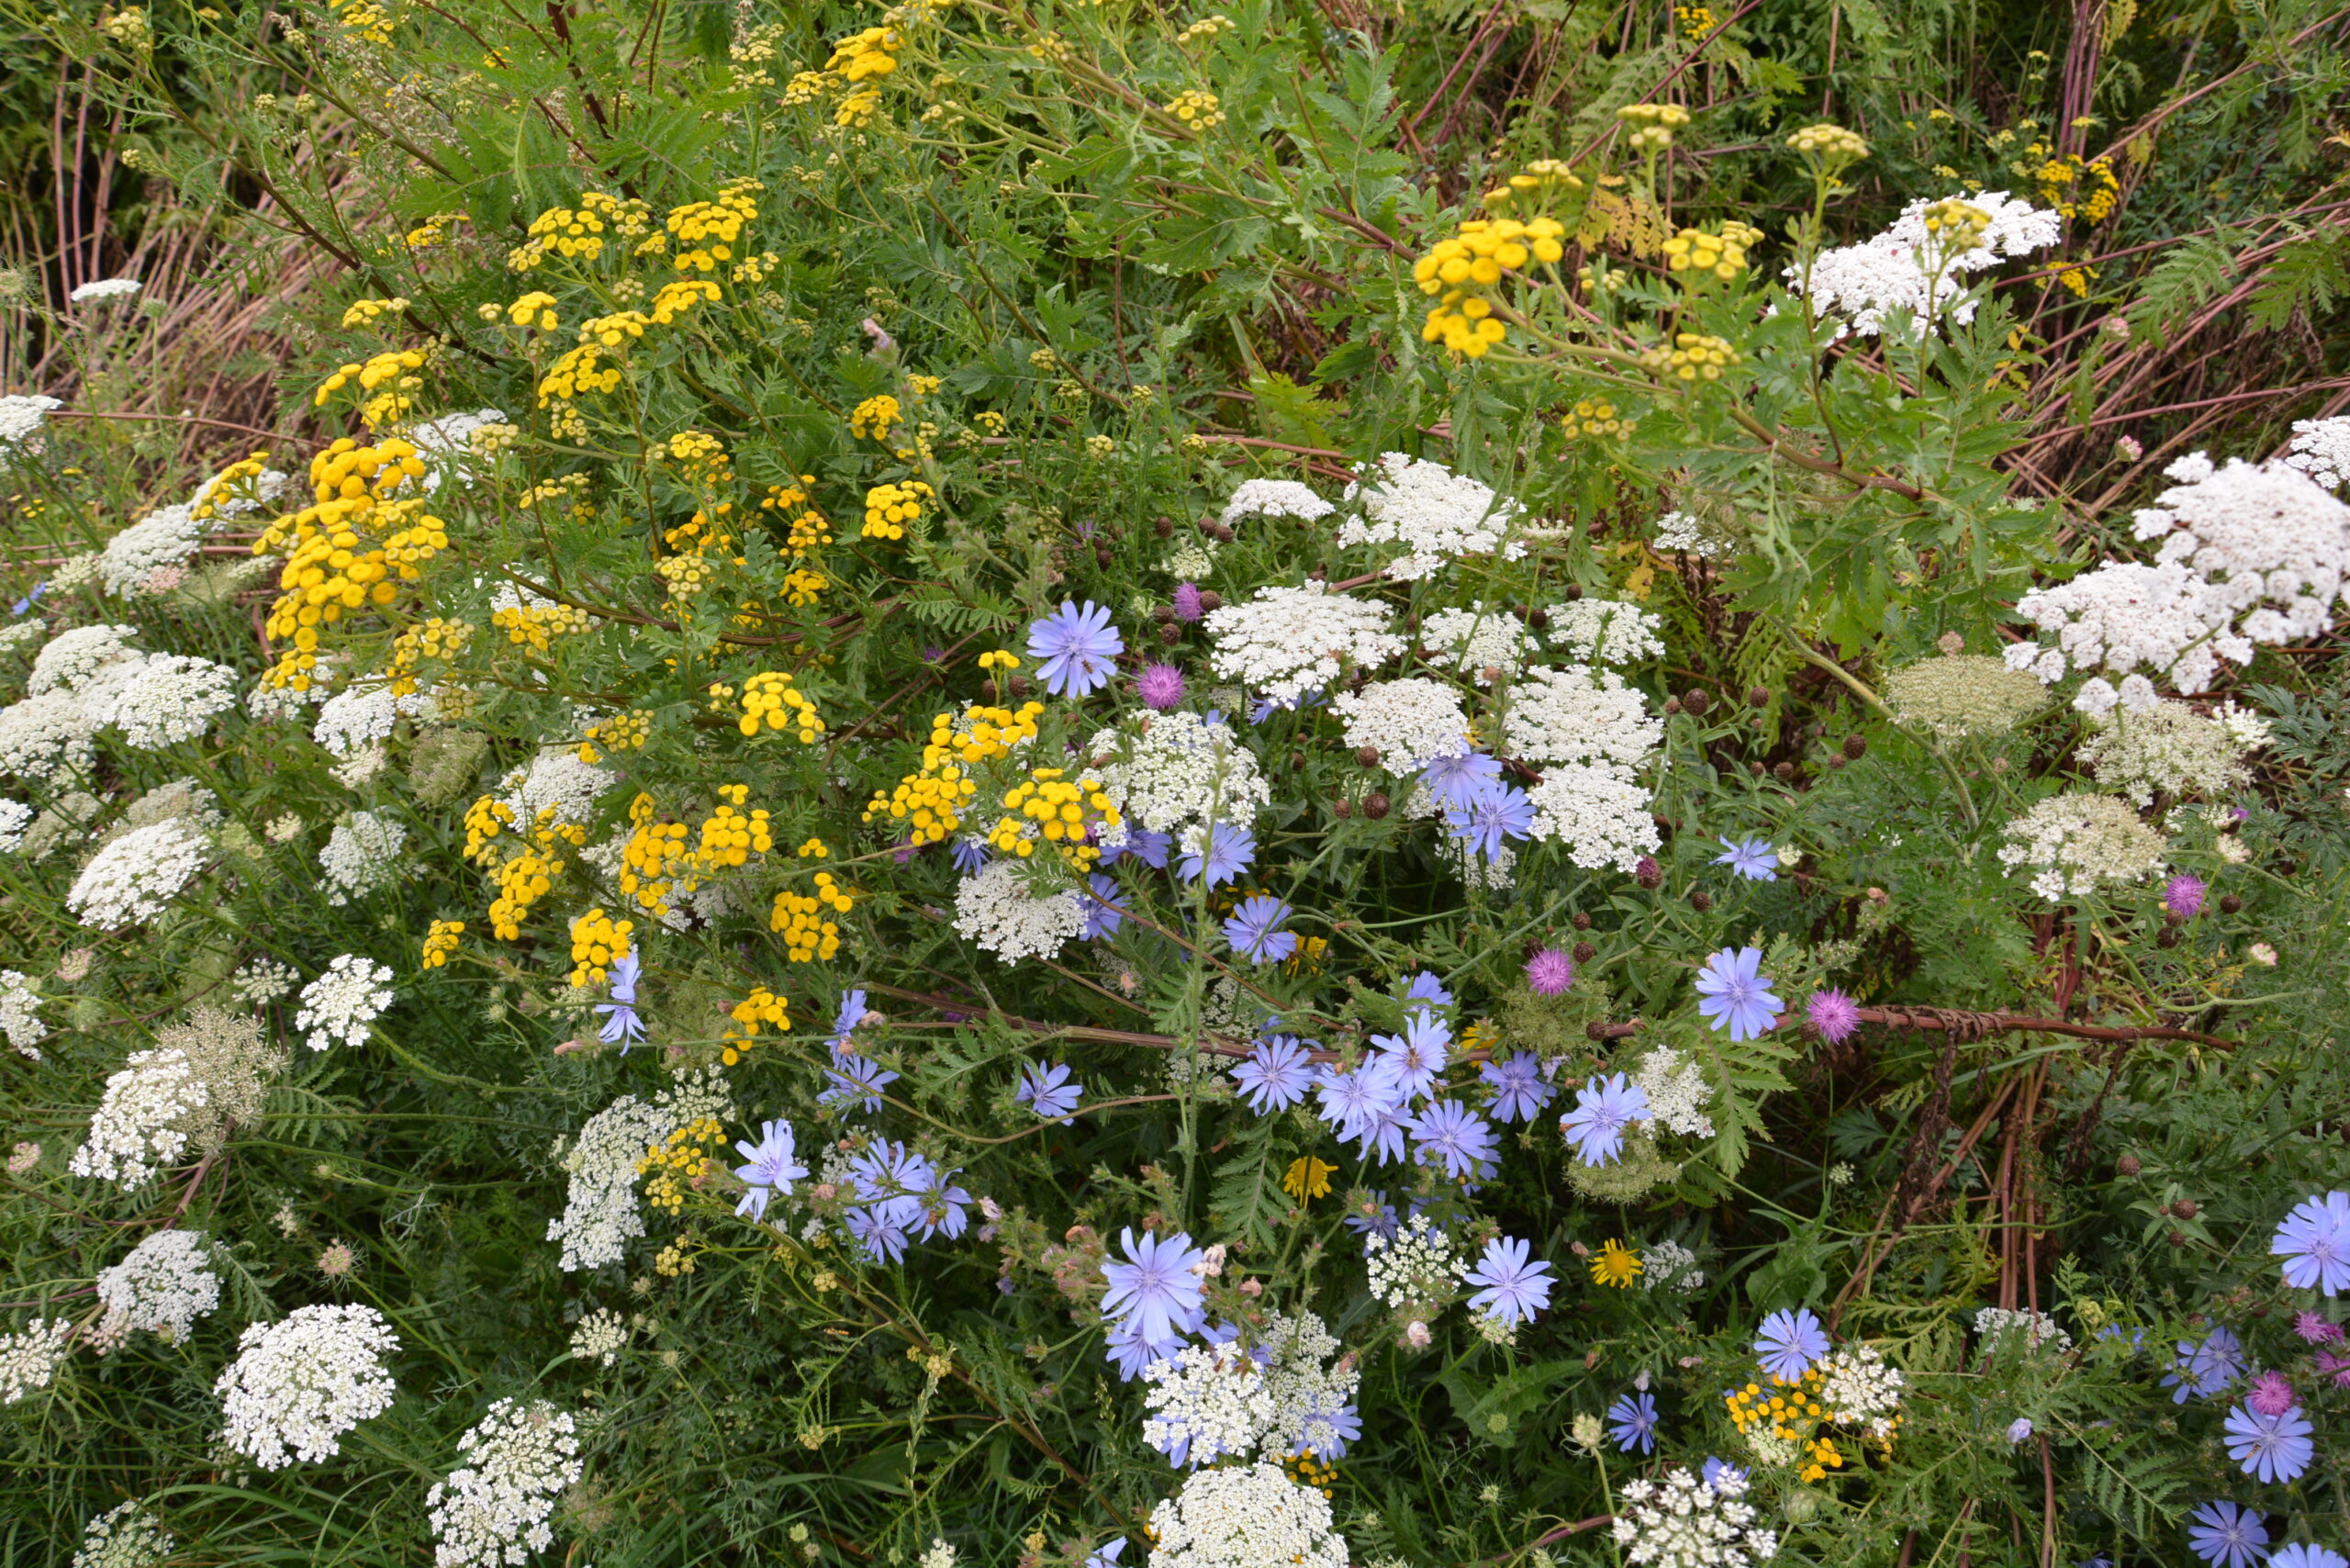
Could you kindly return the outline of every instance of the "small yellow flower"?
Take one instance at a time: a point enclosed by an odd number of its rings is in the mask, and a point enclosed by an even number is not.
[[[1329,1178],[1337,1170],[1335,1165],[1312,1157],[1300,1157],[1290,1165],[1281,1183],[1283,1191],[1302,1202],[1327,1196],[1331,1190]]]
[[[1588,1265],[1595,1283],[1628,1289],[1634,1279],[1643,1271],[1644,1264],[1639,1254],[1625,1247],[1620,1241],[1611,1238],[1604,1243],[1598,1254],[1591,1259]]]

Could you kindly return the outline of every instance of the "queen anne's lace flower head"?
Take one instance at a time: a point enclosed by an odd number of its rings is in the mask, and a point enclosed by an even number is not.
[[[210,851],[205,840],[185,819],[170,819],[128,832],[97,851],[67,893],[67,905],[86,927],[111,929],[154,919],[186,888],[204,866]]]
[[[1144,1440],[1167,1456],[1170,1464],[1197,1466],[1255,1451],[1272,1427],[1275,1413],[1260,1368],[1237,1344],[1185,1346],[1169,1358],[1156,1359],[1146,1370]]]
[[[1223,606],[1206,615],[1205,625],[1213,642],[1212,666],[1220,678],[1242,682],[1277,701],[1293,701],[1312,691],[1332,689],[1348,668],[1374,668],[1404,651],[1404,639],[1389,629],[1391,616],[1383,606],[1331,593],[1318,582],[1297,588],[1260,588],[1248,602]]]
[[[13,455],[18,452],[39,453],[42,445],[39,433],[49,412],[65,406],[62,400],[46,395],[9,395],[0,398],[0,459]]]
[[[196,519],[194,504],[183,502],[158,509],[115,535],[100,552],[97,570],[109,592],[127,595],[143,590],[157,572],[180,564],[196,550],[208,530],[208,521]]]
[[[51,1320],[34,1318],[20,1331],[0,1336],[0,1407],[11,1405],[49,1385],[71,1351],[76,1332],[73,1322],[62,1317]]]
[[[280,1323],[248,1325],[240,1339],[240,1353],[218,1379],[213,1391],[221,1402],[227,1444],[265,1470],[284,1469],[295,1462],[318,1462],[340,1453],[340,1437],[391,1406],[397,1389],[384,1360],[399,1350],[399,1339],[375,1308],[361,1305],[313,1305],[297,1308]]]
[[[1644,1054],[1631,1076],[1632,1081],[1646,1096],[1652,1119],[1669,1130],[1699,1137],[1712,1137],[1716,1129],[1706,1111],[1714,1092],[1700,1061],[1686,1058],[1672,1046],[1657,1046]]]
[[[2232,458],[2217,469],[2199,452],[2165,470],[2177,483],[2133,515],[2138,539],[2161,541],[2158,560],[2181,562],[2208,585],[2204,615],[2209,625],[2234,624],[2255,644],[2276,644],[2324,632],[2350,570],[2350,510],[2299,470],[2281,465],[2252,465]]]
[[[1613,671],[1573,666],[1564,669],[1535,668],[1512,687],[1503,732],[1510,753],[1534,765],[1607,763],[1628,770],[1644,762],[1662,742],[1662,722],[1648,714],[1645,697]]]
[[[175,1549],[175,1539],[162,1528],[154,1514],[140,1500],[133,1499],[91,1519],[71,1568],[157,1568]]]
[[[521,1564],[554,1542],[549,1522],[561,1497],[584,1474],[574,1417],[542,1400],[526,1406],[510,1398],[494,1403],[481,1422],[462,1437],[458,1447],[469,1462],[427,1495],[428,1515],[436,1537],[435,1568],[491,1568]]]
[[[1438,757],[1460,756],[1470,749],[1469,721],[1456,689],[1435,680],[1416,677],[1370,684],[1359,691],[1341,692],[1331,704],[1344,721],[1346,744],[1354,747],[1372,746],[1380,755],[1381,762],[1391,773],[1414,773]]]
[[[393,1004],[392,970],[365,958],[348,954],[336,957],[324,973],[303,989],[294,1027],[307,1032],[306,1042],[313,1050],[324,1050],[338,1041],[353,1047],[367,1041],[371,1023]]]
[[[1825,250],[1807,267],[1789,266],[1785,273],[1790,286],[1806,288],[1816,313],[1848,317],[1851,330],[1864,336],[1881,333],[1891,312],[1907,311],[1914,319],[1913,333],[1922,339],[1943,313],[1961,326],[1973,320],[1977,302],[1967,296],[1966,275],[2060,242],[2064,218],[2056,212],[2039,209],[2003,192],[1978,193],[1963,199],[1987,220],[1972,245],[1961,250],[1928,230],[1927,211],[1938,204],[1930,198],[1912,200],[1889,230],[1861,244]]]
[[[1248,827],[1271,798],[1255,756],[1225,722],[1179,710],[1149,716],[1136,733],[1103,729],[1088,741],[1086,756],[1103,759],[1093,770],[1125,823],[1171,835],[1215,823]],[[1123,826],[1111,832],[1109,843],[1123,843]]]
[[[1292,518],[1309,522],[1329,515],[1336,510],[1333,505],[1306,485],[1295,481],[1260,478],[1247,480],[1237,487],[1221,515],[1221,522],[1227,527],[1245,517]]]
[[[68,1162],[72,1174],[118,1182],[126,1191],[141,1187],[162,1169],[175,1163],[190,1143],[192,1126],[209,1107],[210,1094],[182,1050],[162,1049],[133,1053],[123,1069],[108,1079],[84,1142]]]
[[[106,666],[138,656],[130,643],[138,634],[137,629],[129,625],[97,624],[64,629],[48,642],[37,656],[27,683],[27,691],[33,696],[58,689],[77,689],[89,684]]]
[[[2256,716],[2235,709],[2232,702],[2221,716],[2206,718],[2180,701],[2165,700],[2133,711],[2124,709],[2092,722],[2092,733],[2076,754],[2101,785],[2122,792],[2142,808],[2151,805],[2156,793],[2176,796],[2192,794],[2210,799],[2224,796],[2245,783],[2250,777],[2242,763],[2241,749],[2266,742],[2268,727]]]
[[[546,1239],[562,1243],[561,1267],[567,1271],[599,1267],[621,1260],[626,1242],[646,1233],[633,1188],[648,1149],[666,1139],[671,1132],[702,1117],[728,1121],[734,1114],[724,1080],[714,1068],[677,1081],[648,1103],[632,1095],[621,1096],[586,1123],[559,1163],[570,1178],[564,1215],[550,1221]]]
[[[319,858],[330,904],[340,907],[389,884],[397,875],[407,840],[407,830],[385,815],[358,811],[334,828]]]
[[[1160,1502],[1151,1513],[1151,1568],[1347,1568],[1349,1551],[1335,1529],[1329,1505],[1318,1490],[1293,1483],[1277,1466],[1261,1462],[1245,1466],[1199,1471],[1190,1477],[1178,1495]]]
[[[1460,556],[1499,554],[1505,559],[1521,559],[1527,547],[1515,536],[1524,521],[1523,509],[1480,481],[1454,473],[1443,465],[1390,452],[1359,471],[1360,477],[1345,491],[1345,500],[1359,504],[1362,516],[1349,521],[1339,530],[1339,544],[1401,544],[1408,553],[1389,560],[1385,569],[1388,576],[1405,580],[1430,577]]]
[[[1438,610],[1424,617],[1419,636],[1431,652],[1449,655],[1450,666],[1471,673],[1480,685],[1491,686],[1498,676],[1513,675],[1539,646],[1525,624],[1506,610],[1480,602],[1468,607]]]
[[[1960,654],[1928,658],[1889,673],[1884,680],[1884,697],[1897,721],[1921,728],[1942,739],[1988,738],[2009,733],[2048,703],[2039,679],[1995,656]]]
[[[48,1025],[39,1017],[39,996],[29,977],[15,969],[0,969],[0,1032],[4,1032],[11,1047],[35,1062],[43,1059],[38,1044],[49,1035]]]
[[[2030,867],[2035,870],[2031,885],[2035,894],[2052,901],[2093,892],[2100,887],[2137,882],[2161,869],[2167,846],[2161,835],[2143,823],[2126,801],[2117,796],[2067,793],[2043,799],[2004,830],[2010,842],[1999,850],[2000,861],[2010,868]]]
[[[95,1291],[111,1327],[121,1331],[151,1331],[173,1342],[185,1338],[196,1320],[217,1309],[221,1283],[213,1270],[210,1247],[202,1232],[174,1228],[151,1233],[118,1264],[98,1272]]]
[[[1543,779],[1527,792],[1535,810],[1534,836],[1563,844],[1572,863],[1584,870],[1611,867],[1628,875],[1637,869],[1640,858],[1661,847],[1661,838],[1651,809],[1652,798],[1625,769],[1608,763],[1558,765],[1546,768]]]
[[[2350,476],[2350,416],[2333,416],[2326,419],[2294,420],[2290,450],[2281,461],[2303,473],[2329,491],[2339,491]]]
[[[1612,1533],[1630,1563],[1657,1568],[1745,1568],[1775,1556],[1778,1541],[1774,1531],[1756,1528],[1759,1512],[1743,1499],[1749,1484],[1743,1472],[1725,1465],[1708,1482],[1682,1468],[1672,1471],[1660,1482],[1639,1479],[1625,1485]]]
[[[1665,649],[1658,635],[1661,618],[1630,603],[1595,597],[1556,602],[1547,609],[1548,626],[1544,633],[1551,646],[1577,659],[1602,664],[1625,664],[1662,655]]]
[[[118,728],[123,744],[145,751],[202,737],[212,718],[236,706],[237,675],[230,667],[192,655],[157,654],[124,661],[104,672],[83,697],[94,721]]]
[[[1007,964],[1032,957],[1050,958],[1085,929],[1087,904],[1074,890],[1033,893],[1017,860],[1007,858],[993,862],[962,881],[957,890],[956,928],[963,935]]]

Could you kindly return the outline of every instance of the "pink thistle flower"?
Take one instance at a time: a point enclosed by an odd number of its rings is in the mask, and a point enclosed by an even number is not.
[[[2288,1381],[2282,1372],[2263,1372],[2254,1379],[2247,1401],[2254,1411],[2265,1417],[2280,1417],[2298,1405],[2298,1399]]]
[[[2338,1354],[2329,1350],[2321,1350],[2315,1355],[2319,1372],[2331,1376],[2338,1388],[2350,1389],[2350,1355]]]
[[[1830,1046],[1840,1045],[1856,1032],[1862,1021],[1857,1002],[1840,990],[1830,988],[1814,991],[1806,1003],[1807,1019],[1811,1027]]]
[[[1546,946],[1538,951],[1525,965],[1525,973],[1529,988],[1539,996],[1555,996],[1564,993],[1573,982],[1574,969],[1571,957],[1558,949]]]
[[[1185,693],[1185,681],[1180,670],[1170,664],[1153,663],[1145,666],[1136,682],[1137,694],[1146,705],[1156,711],[1170,711],[1181,702]]]
[[[2165,910],[2185,919],[2190,919],[2199,913],[2207,892],[2207,883],[2202,879],[2188,874],[2178,874],[2168,879],[2164,889],[2163,898]]]
[[[2306,1342],[2315,1344],[2331,1344],[2343,1342],[2344,1336],[2342,1327],[2312,1311],[2304,1310],[2296,1314],[2293,1325],[2296,1334]]]
[[[1172,609],[1176,620],[1186,622],[1195,622],[1201,620],[1203,613],[1201,591],[1196,585],[1187,581],[1178,585],[1172,597]]]

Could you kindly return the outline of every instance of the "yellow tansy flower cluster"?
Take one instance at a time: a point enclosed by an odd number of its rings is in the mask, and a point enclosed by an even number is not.
[[[1747,251],[1763,238],[1761,231],[1734,219],[1722,224],[1718,236],[1697,229],[1684,229],[1662,246],[1668,270],[1688,283],[1708,275],[1722,282],[1734,281],[1746,268]]]
[[[715,200],[685,204],[672,210],[666,220],[667,230],[680,246],[673,263],[679,272],[715,272],[719,263],[734,259],[732,247],[738,243],[743,227],[759,215],[751,195],[765,188],[755,180],[743,179],[723,185]]]
[[[1528,223],[1508,218],[1464,220],[1457,236],[1442,241],[1414,263],[1413,274],[1424,294],[1438,297],[1423,325],[1422,338],[1475,359],[1505,338],[1505,324],[1493,317],[1493,302],[1485,291],[1497,287],[1507,274],[1519,274],[1531,263],[1556,263],[1563,255],[1566,230],[1554,219],[1539,217]]]
[[[1673,146],[1674,130],[1688,126],[1692,118],[1686,109],[1676,105],[1637,104],[1621,106],[1617,112],[1619,120],[1638,127],[1628,140],[1634,151],[1661,151]]]
[[[364,607],[386,608],[398,600],[398,583],[420,578],[422,566],[450,543],[442,521],[423,512],[421,500],[394,499],[394,491],[426,471],[412,444],[395,438],[370,446],[341,437],[312,459],[309,473],[315,504],[272,522],[252,547],[258,555],[291,546],[280,576],[280,594],[263,624],[268,636],[293,644],[266,676],[271,685],[308,690],[316,668],[320,629]]]
[[[752,676],[744,683],[741,699],[743,713],[738,722],[742,734],[750,737],[767,730],[796,733],[801,744],[812,744],[826,729],[813,702],[792,685],[792,676],[785,672],[763,672]]]
[[[645,232],[650,223],[650,209],[643,201],[615,197],[601,192],[584,193],[579,209],[552,208],[543,212],[530,224],[525,243],[508,253],[507,265],[517,273],[533,270],[551,254],[571,259],[593,260],[601,255],[608,230],[620,239],[632,239]]]
[[[795,556],[804,555],[811,549],[834,542],[828,519],[812,504],[813,476],[801,475],[797,485],[769,487],[760,504],[762,510],[773,510],[787,521],[789,531],[784,547]]]
[[[1643,365],[1658,375],[1685,381],[1719,380],[1723,368],[1741,363],[1741,357],[1726,339],[1712,335],[1684,332],[1675,334],[1672,348],[1658,347],[1640,355]]]
[[[634,923],[627,920],[615,921],[598,906],[575,918],[571,924],[571,951],[574,966],[567,980],[574,988],[608,982],[609,967],[625,957],[630,949]]]
[[[1578,400],[1561,422],[1562,432],[1571,439],[1584,435],[1609,436],[1628,434],[1632,427],[1632,420],[1619,417],[1617,405],[1604,398]]]
[[[436,919],[432,922],[422,946],[421,963],[426,969],[445,967],[449,958],[454,953],[466,928],[465,922]]]
[[[1179,94],[1165,106],[1166,111],[1192,130],[1206,130],[1223,123],[1225,117],[1221,112],[1219,98],[1214,94],[1199,90],[1187,90]]]
[[[894,396],[879,395],[863,399],[853,409],[850,418],[850,431],[855,438],[887,442],[890,432],[901,420],[901,405]]]
[[[759,1036],[764,1025],[781,1035],[789,1032],[790,1025],[786,1000],[759,986],[729,1012],[731,1022],[725,1033],[722,1058],[725,1065],[735,1066]]]
[[[898,68],[894,53],[903,47],[904,39],[893,27],[872,27],[837,40],[824,70],[839,73],[848,83],[855,84],[890,74]]]
[[[1855,132],[1831,123],[1821,122],[1799,129],[1787,138],[1785,145],[1809,162],[1816,162],[1832,170],[1866,158],[1870,151],[1864,140]]]
[[[1058,846],[1065,861],[1080,871],[1099,859],[1100,850],[1090,841],[1088,828],[1094,824],[1115,826],[1123,820],[1098,780],[1086,774],[1070,779],[1061,768],[1036,768],[1005,793],[1002,814],[989,834],[989,842],[998,852],[1025,858],[1033,856],[1040,840]]]
[[[363,392],[372,395],[362,400],[359,416],[371,431],[403,418],[413,406],[412,393],[421,389],[422,380],[417,374],[426,364],[426,355],[418,350],[394,350],[374,355],[364,363],[343,364],[322,383],[314,395],[314,406],[323,407],[330,397],[356,379]]]
[[[363,298],[352,303],[345,311],[340,323],[346,330],[371,327],[385,315],[396,315],[407,308],[409,302],[405,297],[397,297],[388,298]]]
[[[1825,1402],[1826,1369],[1817,1361],[1795,1380],[1774,1373],[1730,1391],[1724,1398],[1730,1418],[1759,1456],[1798,1467],[1799,1479],[1807,1484],[1822,1480],[1830,1470],[1843,1468],[1847,1459],[1830,1432],[1822,1429],[1857,1417],[1828,1407]],[[1867,1423],[1876,1440],[1888,1449],[1902,1418],[1891,1415]]]
[[[648,743],[654,714],[644,710],[631,710],[599,721],[587,727],[577,753],[581,760],[591,765],[599,763],[606,753],[642,748]]]
[[[1035,739],[1043,705],[1031,700],[1017,711],[971,704],[959,720],[945,711],[935,716],[920,770],[905,776],[890,794],[876,793],[862,816],[868,823],[884,814],[910,823],[912,846],[918,847],[942,841],[959,828],[961,812],[977,794],[978,782],[968,775],[971,768],[1012,756],[1016,748]]]
[[[931,486],[920,480],[901,483],[887,483],[869,488],[866,498],[865,521],[861,532],[863,537],[901,540],[904,537],[906,524],[921,518],[923,500],[934,495]]]
[[[720,1163],[712,1155],[725,1145],[723,1127],[715,1118],[701,1115],[670,1133],[660,1144],[650,1147],[639,1164],[639,1174],[648,1177],[644,1195],[651,1205],[673,1214],[681,1210],[686,1192],[720,1170]]]
[[[840,946],[839,924],[826,915],[826,910],[844,916],[853,909],[853,900],[828,870],[816,873],[813,895],[783,890],[777,894],[770,915],[770,929],[783,937],[789,961],[800,962],[834,958]]]
[[[492,627],[504,632],[512,645],[528,645],[539,652],[548,652],[553,636],[585,633],[591,629],[592,620],[587,611],[575,606],[550,602],[534,605],[507,607],[492,611]]]
[[[468,643],[475,628],[468,622],[434,616],[404,629],[394,641],[391,661],[387,666],[388,689],[394,696],[414,694],[420,686],[415,673],[423,660],[453,661]]]

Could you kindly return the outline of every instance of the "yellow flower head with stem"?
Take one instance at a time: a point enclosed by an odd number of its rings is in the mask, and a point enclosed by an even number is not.
[[[1595,1283],[1618,1288],[1628,1288],[1636,1278],[1644,1271],[1644,1263],[1639,1254],[1626,1247],[1621,1241],[1611,1238],[1604,1242],[1599,1252],[1589,1260],[1588,1266]]]
[[[1330,1178],[1337,1169],[1335,1165],[1314,1157],[1300,1157],[1290,1164],[1281,1182],[1283,1191],[1299,1202],[1307,1202],[1327,1196],[1331,1190]]]

